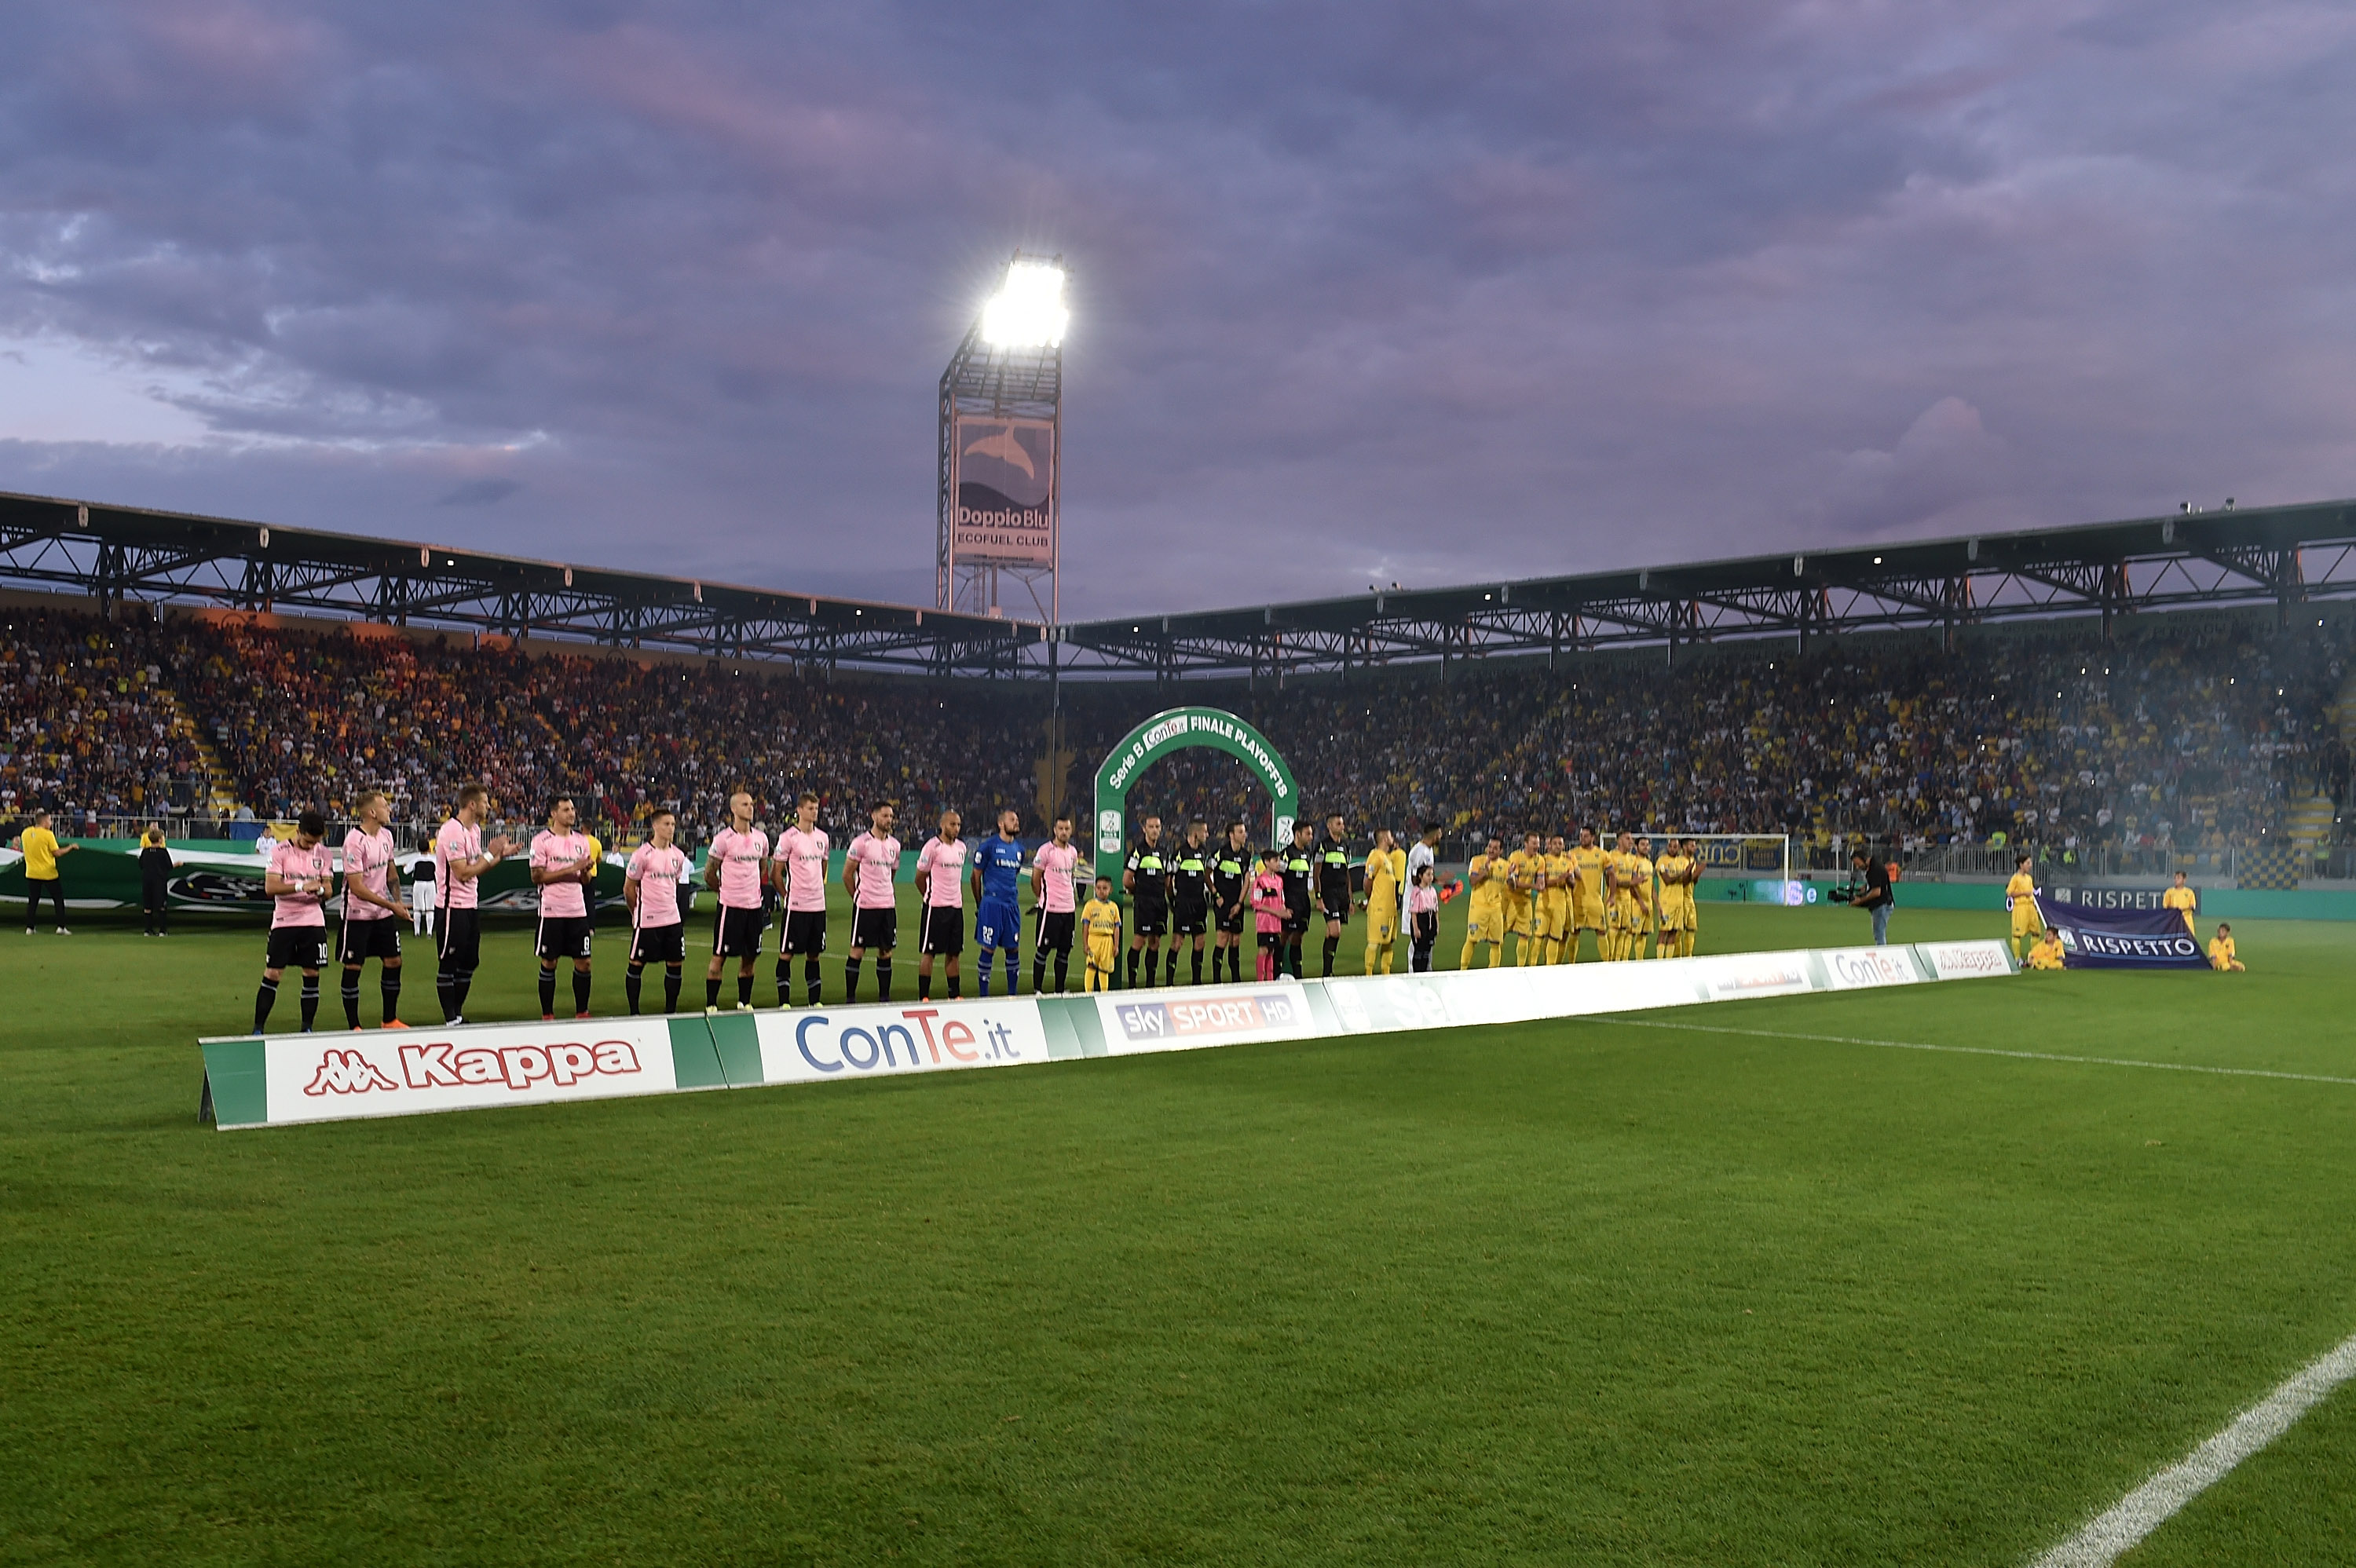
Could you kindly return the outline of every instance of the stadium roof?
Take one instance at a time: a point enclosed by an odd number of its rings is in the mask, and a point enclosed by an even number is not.
[[[2196,512],[2133,520],[1431,589],[1377,589],[1347,597],[1165,616],[1127,617],[1059,626],[1058,641],[1098,664],[1173,677],[1193,673],[1269,673],[1347,668],[1392,661],[1547,654],[1631,645],[1663,646],[1772,635],[1808,638],[1853,631],[1956,627],[2002,620],[2267,603],[2286,608],[2308,599],[2356,596],[2356,500]]]
[[[92,594],[106,605],[131,600],[278,611],[732,656],[923,668],[936,672],[1012,673],[1021,642],[1044,639],[1040,626],[948,612],[489,554],[477,550],[50,497],[0,493],[0,584]]]
[[[935,675],[1156,677],[1301,673],[1408,661],[1563,653],[1624,645],[1677,646],[1724,639],[1962,626],[1992,621],[2257,604],[2356,597],[2356,500],[2178,514],[2134,520],[1433,589],[1388,589],[1323,600],[1055,625],[498,555],[442,546],[0,492],[0,585],[91,594],[102,601],[216,604],[708,655],[925,670]]]

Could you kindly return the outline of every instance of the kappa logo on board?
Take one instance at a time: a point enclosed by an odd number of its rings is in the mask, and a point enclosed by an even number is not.
[[[362,1093],[376,1090],[394,1091],[399,1087],[358,1050],[330,1049],[324,1051],[315,1075],[303,1093],[308,1096]]]
[[[543,1083],[568,1088],[590,1077],[635,1075],[642,1070],[635,1049],[627,1040],[604,1040],[592,1045],[578,1042],[460,1048],[450,1043],[406,1044],[399,1048],[402,1071],[409,1088],[422,1089],[502,1083],[518,1092]]]

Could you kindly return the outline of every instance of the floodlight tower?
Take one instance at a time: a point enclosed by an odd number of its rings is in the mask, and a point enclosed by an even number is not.
[[[937,606],[980,614],[1002,616],[1001,583],[1019,583],[1031,601],[1026,612],[1049,622],[1058,619],[1061,345],[1069,315],[1062,298],[1066,274],[1061,260],[1018,252],[946,368],[939,386],[937,491]]]

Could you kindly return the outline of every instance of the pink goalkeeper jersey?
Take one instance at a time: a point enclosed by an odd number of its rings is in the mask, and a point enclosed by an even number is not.
[[[962,908],[964,894],[964,869],[969,848],[962,839],[948,839],[937,837],[926,844],[918,855],[917,870],[929,872],[926,901],[930,908]]]
[[[660,848],[643,843],[632,854],[626,873],[626,880],[640,889],[634,925],[640,928],[656,928],[680,923],[678,898],[679,880],[687,863],[684,852],[675,846]]]
[[[442,908],[453,912],[477,908],[477,880],[458,879],[450,869],[455,862],[482,859],[482,837],[479,826],[470,827],[454,817],[445,821],[435,835],[434,848],[437,881]]]
[[[388,878],[396,854],[393,837],[388,829],[367,834],[356,827],[348,832],[341,848],[346,891],[343,902],[343,918],[348,922],[364,922],[391,918],[394,912],[350,895],[349,889],[355,880],[368,891],[389,899],[395,897]]]
[[[269,871],[291,883],[316,879],[332,879],[332,857],[324,843],[305,850],[289,839],[279,844],[270,856]],[[277,894],[274,899],[273,927],[325,926],[326,921],[323,893]]]
[[[562,834],[544,829],[532,837],[530,863],[535,871],[544,871],[572,865],[590,854],[588,837],[577,831]],[[540,885],[541,914],[548,918],[584,918],[587,913],[584,885],[576,879]]]
[[[786,863],[787,887],[787,908],[791,912],[821,912],[826,909],[829,837],[821,828],[805,832],[797,825],[784,829],[778,839],[778,859]]]
[[[849,862],[858,867],[854,906],[862,909],[894,907],[896,901],[893,885],[901,850],[900,842],[894,837],[877,837],[871,832],[862,832],[852,840],[846,853]]]
[[[1044,909],[1050,913],[1075,913],[1075,878],[1080,854],[1076,845],[1058,845],[1051,841],[1041,846],[1034,855],[1034,865],[1044,871]]]
[[[719,895],[723,906],[742,909],[760,909],[762,902],[762,863],[768,856],[769,844],[766,834],[756,829],[741,833],[731,827],[722,829],[711,841],[706,859],[721,863]]]

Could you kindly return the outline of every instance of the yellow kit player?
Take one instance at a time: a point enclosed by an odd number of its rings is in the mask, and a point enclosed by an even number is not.
[[[1629,956],[1633,944],[1630,934],[1634,924],[1633,858],[1633,837],[1624,830],[1616,837],[1605,860],[1606,926],[1603,940],[1603,956],[1610,961],[1623,961]]]
[[[1684,880],[1687,891],[1686,924],[1681,934],[1680,955],[1692,955],[1697,946],[1699,905],[1697,888],[1705,869],[1701,842],[1697,838],[1689,838],[1686,840],[1685,852],[1688,863]]]
[[[1119,965],[1122,918],[1119,907],[1111,901],[1112,884],[1109,875],[1097,878],[1094,896],[1080,909],[1078,924],[1085,939],[1086,957],[1085,991],[1108,990]]]
[[[2031,857],[2026,852],[2016,857],[2016,869],[2006,886],[2007,905],[2010,912],[2011,942],[2017,956],[2026,963],[2029,946],[2045,929],[2036,903],[2034,880],[2029,869]]]
[[[2026,962],[2026,968],[2036,970],[2062,970],[2064,966],[2064,952],[2058,933],[2048,927],[2029,951]]]
[[[2221,971],[2242,972],[2245,970],[2245,965],[2236,957],[2236,947],[2229,924],[2221,922],[2216,928],[2215,933],[2206,949],[2211,969]]]
[[[1653,935],[1656,921],[1655,892],[1656,868],[1652,858],[1652,844],[1648,837],[1640,836],[1635,842],[1633,862],[1634,882],[1638,903],[1638,922],[1633,931],[1632,959],[1647,958],[1646,944]]]
[[[1525,834],[1523,848],[1507,858],[1507,926],[1517,941],[1516,965],[1523,966],[1534,965],[1542,941],[1539,911],[1546,880],[1546,865],[1541,836],[1535,832]]]
[[[1570,929],[1566,939],[1572,962],[1577,960],[1579,933],[1594,932],[1599,957],[1604,955],[1606,898],[1603,884],[1603,871],[1608,853],[1599,846],[1593,828],[1581,828],[1579,845],[1569,853],[1572,868]]]
[[[1392,973],[1406,864],[1406,852],[1397,847],[1387,827],[1376,831],[1375,845],[1364,863],[1364,902],[1367,917],[1365,956],[1362,972],[1366,975]]]
[[[1658,933],[1658,956],[1689,956],[1692,949],[1691,916],[1692,900],[1687,877],[1693,863],[1675,839],[1665,841],[1665,851],[1655,863],[1659,882]]]
[[[2194,916],[2197,906],[2197,893],[2188,886],[2185,871],[2179,870],[2174,873],[2173,885],[2162,893],[2163,907],[2179,912],[2183,917],[2188,933],[2195,934]]]
[[[1488,967],[1496,968],[1503,964],[1507,865],[1500,837],[1490,837],[1483,852],[1472,857],[1467,872],[1469,894],[1467,934],[1460,958],[1460,969],[1472,969],[1476,944],[1488,946]]]
[[[1546,840],[1544,859],[1545,878],[1533,923],[1541,930],[1542,962],[1550,965],[1561,963],[1567,939],[1575,954],[1575,933],[1570,924],[1573,871],[1564,836],[1553,835]]]

